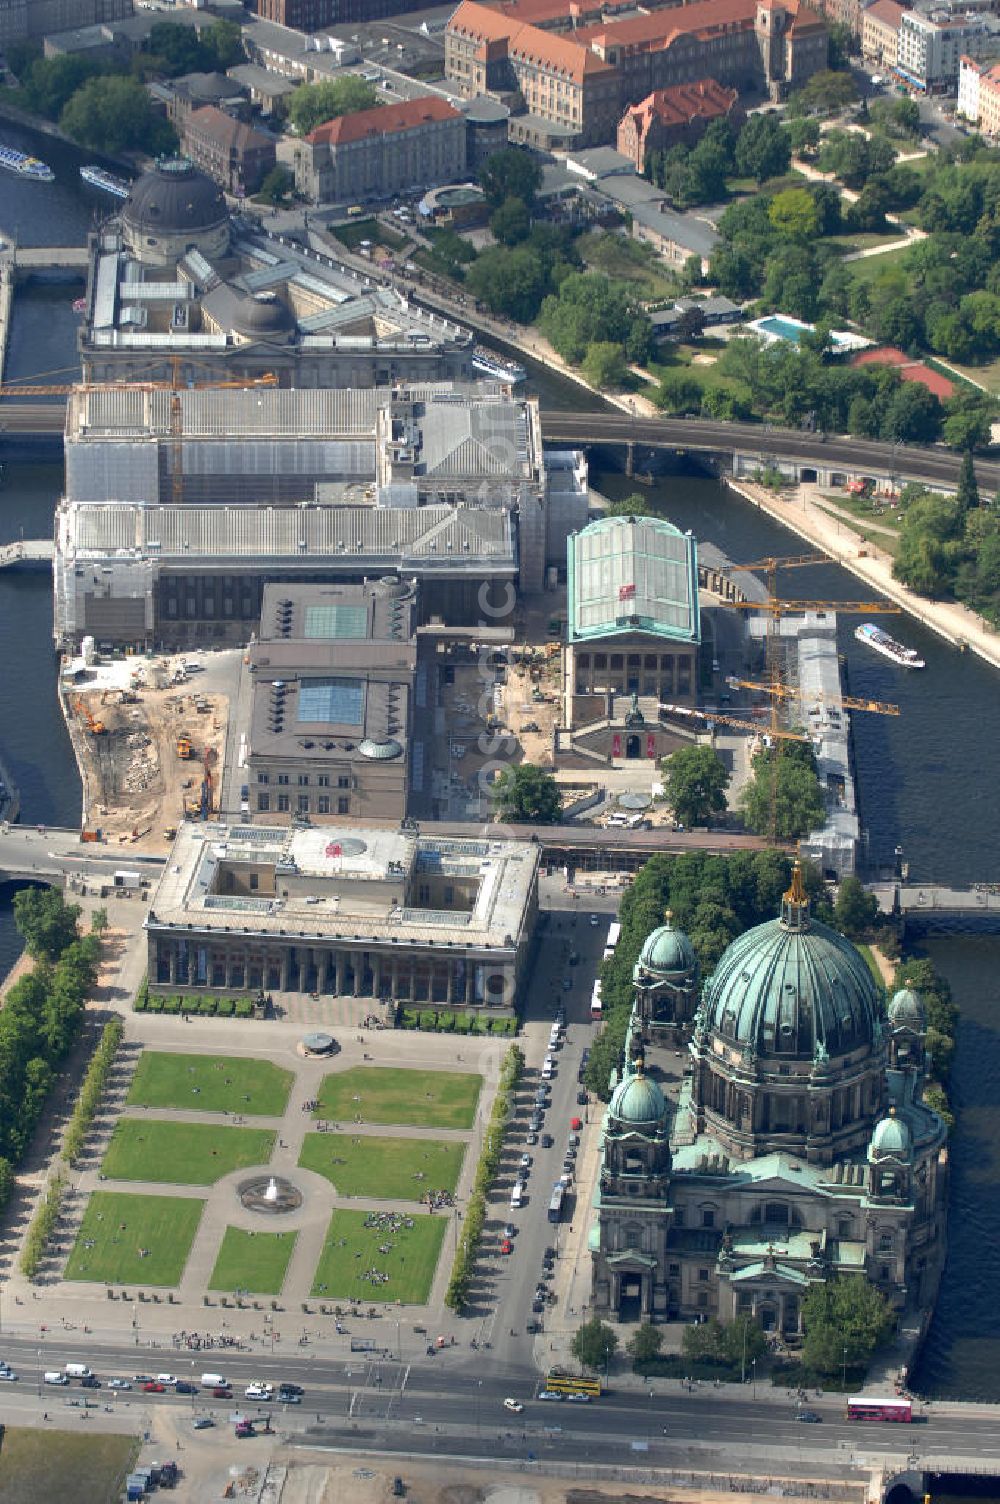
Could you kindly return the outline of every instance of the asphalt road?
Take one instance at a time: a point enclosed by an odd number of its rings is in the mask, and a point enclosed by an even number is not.
[[[467,1350],[449,1350],[411,1365],[365,1360],[331,1361],[302,1356],[277,1360],[218,1350],[196,1354],[129,1347],[94,1349],[53,1331],[40,1351],[36,1342],[3,1339],[0,1348],[21,1376],[19,1383],[2,1386],[6,1419],[38,1419],[42,1409],[62,1424],[85,1399],[133,1426],[155,1406],[169,1408],[175,1420],[209,1414],[221,1429],[236,1413],[270,1415],[272,1426],[312,1444],[369,1444],[386,1453],[440,1452],[477,1457],[488,1444],[494,1457],[498,1443],[509,1456],[543,1455],[554,1460],[623,1465],[648,1448],[651,1460],[663,1466],[670,1461],[731,1471],[842,1475],[872,1455],[994,1459],[1000,1472],[1000,1437],[994,1416],[930,1410],[911,1426],[848,1424],[839,1398],[809,1399],[809,1406],[823,1417],[820,1425],[797,1424],[794,1400],[761,1384],[740,1389],[702,1385],[690,1392],[656,1380],[649,1390],[611,1390],[590,1406],[538,1401],[539,1375],[525,1365],[498,1370]],[[198,1383],[202,1370],[223,1372],[233,1385],[233,1399],[109,1390],[105,1378],[168,1371]],[[86,1361],[104,1381],[101,1390],[83,1390],[76,1382],[64,1389],[40,1385],[40,1373],[72,1361]],[[299,1406],[245,1400],[245,1385],[260,1378],[300,1383],[306,1391]],[[522,1414],[509,1414],[502,1403],[508,1395],[524,1404]]]

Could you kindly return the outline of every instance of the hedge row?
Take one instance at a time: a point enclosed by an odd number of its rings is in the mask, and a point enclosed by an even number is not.
[[[62,1201],[67,1182],[61,1167],[54,1174],[30,1224],[20,1258],[20,1270],[27,1278],[33,1279],[37,1273],[62,1210]]]
[[[460,1034],[488,1034],[503,1036],[514,1035],[517,1031],[517,1019],[505,1017],[494,1017],[481,1013],[428,1009],[421,1010],[404,1007],[399,1015],[399,1023],[403,1029],[427,1032],[454,1032]]]
[[[82,1083],[78,1098],[64,1137],[62,1155],[71,1167],[76,1163],[99,1108],[124,1030],[122,1021],[116,1017],[106,1025]]]
[[[514,1104],[514,1094],[524,1068],[524,1056],[518,1045],[512,1045],[508,1051],[501,1068],[496,1096],[483,1140],[483,1146],[445,1297],[445,1304],[457,1313],[464,1308],[475,1265],[486,1217],[487,1196],[499,1169],[507,1126]]]
[[[205,995],[181,996],[161,996],[147,992],[137,994],[134,1004],[135,1011],[177,1015],[183,1013],[194,1015],[245,1018],[253,1017],[254,1000],[248,997],[234,998]]]

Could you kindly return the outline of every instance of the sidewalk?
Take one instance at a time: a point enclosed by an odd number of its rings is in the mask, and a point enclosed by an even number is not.
[[[1000,667],[1000,635],[971,610],[957,603],[928,600],[894,579],[892,573],[892,558],[871,542],[864,543],[836,517],[831,515],[811,497],[812,486],[800,486],[792,496],[746,481],[735,482],[727,479],[726,484],[739,495],[812,544],[817,546],[876,591],[886,596],[903,610],[953,646],[974,652],[995,667]]]

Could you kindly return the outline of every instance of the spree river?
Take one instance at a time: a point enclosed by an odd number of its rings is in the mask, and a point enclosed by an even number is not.
[[[893,629],[927,659],[927,670],[909,675],[860,646],[852,635],[857,616],[841,616],[840,639],[853,693],[900,704],[899,718],[855,715],[854,730],[862,811],[873,863],[888,862],[899,843],[915,877],[960,882],[1000,879],[1000,802],[994,792],[991,764],[1000,741],[1000,702],[996,672],[971,655],[957,653],[905,616]],[[951,982],[962,1013],[951,1088],[959,1120],[953,1139],[949,1255],[937,1313],[916,1380],[927,1394],[1000,1400],[1000,1045],[995,978],[1000,974],[1000,939],[951,939],[931,941],[928,952]],[[56,699],[56,666],[52,648],[50,583],[44,573],[0,573],[0,751],[22,793],[22,820],[69,825],[79,820],[81,786]],[[0,123],[0,140],[43,156],[58,174],[54,185],[27,184],[5,175],[0,188],[0,234],[14,230],[24,244],[82,243],[98,212],[107,212],[107,199],[82,185],[76,169],[85,158],[61,143]],[[717,545],[736,562],[803,552],[801,541],[707,477],[681,475],[659,478],[651,490],[672,522]],[[73,285],[36,282],[18,290],[8,356],[8,380],[74,368]],[[50,535],[62,467],[38,462],[14,451],[5,454],[0,493],[0,541]],[[864,597],[856,580],[834,565],[798,569],[782,580],[782,595],[850,602]],[[538,366],[531,378],[545,405],[581,409],[596,403],[581,389]],[[593,484],[612,498],[641,488],[614,469],[613,455],[593,455]],[[18,949],[7,896],[0,891],[0,970],[9,966]]]

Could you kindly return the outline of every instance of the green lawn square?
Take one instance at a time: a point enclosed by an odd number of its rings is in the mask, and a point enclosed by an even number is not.
[[[465,1130],[473,1125],[483,1078],[477,1074],[362,1066],[325,1076],[318,1095],[319,1106],[314,1113],[315,1117],[349,1124],[359,1117],[366,1123],[395,1124]]]
[[[205,1206],[202,1199],[98,1191],[92,1193],[64,1274],[67,1280],[164,1286],[178,1285]]]
[[[248,1293],[276,1295],[280,1293],[297,1237],[297,1232],[279,1232],[249,1231],[233,1227],[227,1227],[209,1283],[209,1289],[230,1292],[244,1291]]]
[[[121,1118],[116,1125],[101,1168],[106,1178],[207,1186],[234,1170],[267,1164],[274,1146],[275,1131],[143,1118]]]
[[[341,1196],[388,1200],[419,1201],[431,1191],[455,1192],[466,1148],[466,1143],[369,1135],[353,1136],[329,1133],[310,1133],[305,1136],[298,1163],[302,1167],[315,1171],[330,1181]]]
[[[311,1293],[314,1298],[357,1301],[361,1303],[392,1302],[421,1306],[427,1302],[452,1212],[433,1214],[414,1212],[411,1227],[387,1225],[365,1227],[365,1222],[377,1214],[346,1210],[334,1211],[317,1268]],[[372,1270],[389,1276],[385,1281],[370,1278]]]
[[[244,1059],[213,1055],[181,1054],[145,1050],[140,1058],[127,1100],[129,1106],[165,1107],[212,1112],[230,1111],[235,1113],[280,1116],[285,1112],[294,1074],[261,1059]]]

